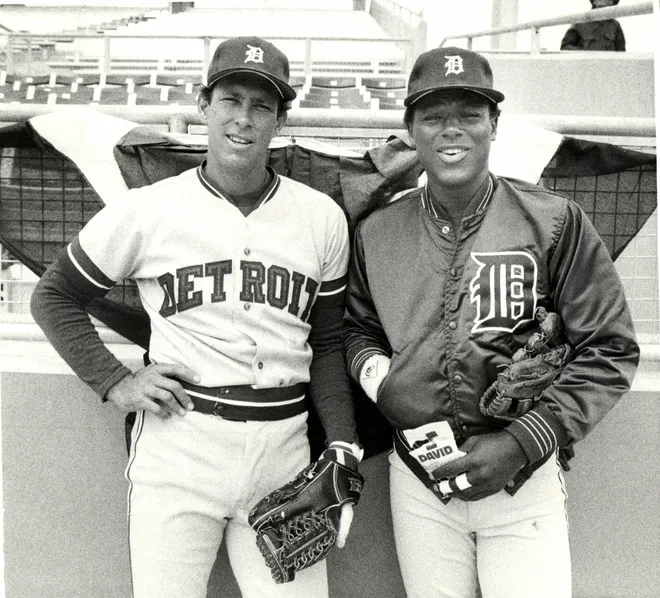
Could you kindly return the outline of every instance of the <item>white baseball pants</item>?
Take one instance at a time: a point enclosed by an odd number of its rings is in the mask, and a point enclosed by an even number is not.
[[[192,412],[183,417],[174,416],[164,421],[149,413],[139,412],[132,434],[132,444],[126,474],[129,484],[129,539],[134,598],[206,598],[208,581],[221,541],[225,540],[231,566],[244,598],[294,598],[327,597],[328,592],[325,560],[296,574],[295,581],[276,585],[256,544],[256,534],[247,521],[249,510],[264,496],[289,481],[310,462],[306,413],[282,421],[264,422],[237,422]]]
[[[513,497],[503,491],[474,503],[452,498],[446,505],[422,484],[393,451],[390,455],[390,480],[391,504],[395,541],[401,571],[408,598],[475,598],[479,585],[483,598],[569,598],[571,594],[571,571],[566,510],[566,497],[563,476],[556,460],[552,458],[540,467]]]

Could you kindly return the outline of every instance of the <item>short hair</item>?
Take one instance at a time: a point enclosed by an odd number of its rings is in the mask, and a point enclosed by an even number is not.
[[[403,120],[405,126],[407,130],[410,130],[414,116],[414,112],[416,104],[417,103],[413,103],[406,108],[404,113]],[[501,111],[498,104],[489,100],[489,110],[491,119],[497,119],[501,115]]]
[[[207,103],[211,104],[213,89],[221,79],[210,86],[201,85],[199,93],[199,97],[205,99]],[[286,113],[291,107],[291,102],[284,101],[283,99],[280,99],[277,115],[279,117]]]

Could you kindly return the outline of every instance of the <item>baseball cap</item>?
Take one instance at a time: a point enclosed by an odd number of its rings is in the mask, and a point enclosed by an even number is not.
[[[433,49],[421,54],[415,62],[411,71],[408,82],[408,94],[404,101],[404,106],[410,106],[424,96],[435,91],[450,89],[463,89],[477,93],[496,103],[503,101],[505,96],[500,92],[493,89],[493,76],[491,68],[486,58],[476,52],[456,47],[444,47]]]
[[[263,77],[273,84],[284,101],[292,101],[296,96],[295,90],[288,85],[289,77],[289,62],[285,54],[272,44],[258,37],[236,37],[227,40],[219,44],[215,51],[207,72],[207,86],[211,86],[223,77],[236,73],[243,72],[253,73]]]

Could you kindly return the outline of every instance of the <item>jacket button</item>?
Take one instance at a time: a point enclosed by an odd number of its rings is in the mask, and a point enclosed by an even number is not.
[[[451,230],[449,226],[443,226],[441,230],[443,234],[447,235],[450,231]]]
[[[454,383],[457,385],[461,383],[462,381],[462,377],[459,375],[455,375],[453,378]]]
[[[450,329],[455,330],[457,327],[457,325],[455,321],[450,321],[448,325]]]
[[[455,277],[457,273],[457,272],[456,268],[452,267],[451,269],[450,267],[450,273],[452,277]]]

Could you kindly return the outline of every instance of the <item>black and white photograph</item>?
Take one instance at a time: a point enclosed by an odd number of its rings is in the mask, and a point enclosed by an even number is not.
[[[656,0],[273,0],[62,2],[0,2],[0,596],[7,598],[657,598],[660,581],[660,304],[657,175],[660,3]]]

